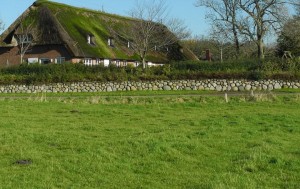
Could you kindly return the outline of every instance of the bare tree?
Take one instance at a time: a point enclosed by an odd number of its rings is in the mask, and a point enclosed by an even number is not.
[[[0,31],[4,29],[4,25],[2,20],[0,20]]]
[[[169,30],[170,31],[177,37],[175,40],[170,42],[176,42],[176,41],[185,39],[191,36],[191,32],[185,24],[184,21],[177,18],[170,18],[165,24]]]
[[[269,32],[273,31],[278,32],[286,19],[288,14],[286,5],[287,1],[281,0],[239,0],[239,7],[245,12],[241,15],[242,19],[239,28],[240,32],[248,37],[252,41],[256,43],[257,47],[257,54],[260,59],[264,59],[265,55],[264,54],[264,39]]]
[[[220,28],[217,28],[213,27],[211,32],[210,36],[213,41],[217,41],[215,43],[220,52],[220,60],[222,64],[223,62],[223,52],[225,44],[227,41],[229,33],[229,31],[220,30]],[[224,27],[223,29],[225,29]]]
[[[20,61],[21,65],[24,61],[24,58],[25,54],[29,51],[33,44],[35,39],[37,38],[37,33],[34,28],[35,21],[30,19],[26,19],[26,16],[18,18],[20,21],[16,29],[16,31],[14,35],[14,37],[16,40],[18,47],[19,47]]]
[[[167,8],[164,0],[146,0],[144,1],[137,1],[134,8],[130,11],[130,15],[133,19],[127,27],[123,27],[122,29],[118,28],[118,30],[111,28],[111,33],[112,33],[119,38],[123,39],[124,42],[128,43],[128,47],[132,49],[135,53],[139,55],[140,59],[142,60],[143,68],[146,68],[146,58],[150,51],[162,51],[162,49],[167,52],[170,45],[171,45],[179,41],[179,39],[189,37],[189,32],[181,20],[176,19],[172,19],[168,20],[167,17],[166,10]]]
[[[32,44],[32,38],[33,38],[31,34],[27,28],[25,29],[21,24],[19,28],[20,28],[21,33],[20,34],[16,34],[15,36],[17,40],[19,49],[20,57],[20,63],[22,64],[24,60],[23,59],[27,51],[28,51]]]
[[[202,6],[207,8],[211,11],[207,13],[206,17],[210,20],[213,27],[212,28],[213,33],[223,36],[227,37],[224,39],[228,39],[235,44],[236,53],[236,57],[239,57],[240,53],[240,39],[238,27],[238,21],[239,7],[238,0],[199,0],[196,2],[196,6]]]

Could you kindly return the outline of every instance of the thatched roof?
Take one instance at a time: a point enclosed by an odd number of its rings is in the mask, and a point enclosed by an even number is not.
[[[107,45],[108,39],[112,37],[111,28],[118,29],[124,27],[128,27],[129,23],[135,21],[133,19],[116,15],[109,14],[102,12],[82,8],[78,8],[63,4],[52,2],[45,0],[38,0],[23,13],[0,37],[1,42],[0,46],[12,46],[12,40],[15,34],[22,33],[22,24],[30,27],[33,34],[34,41],[34,45],[60,44],[65,45],[74,57],[94,57],[116,59],[139,60],[138,56],[124,44],[120,43],[116,39],[114,47]],[[184,59],[194,59],[197,57],[187,49],[186,49],[177,43],[172,46],[177,49],[177,51],[174,57],[178,56]],[[170,60],[170,56],[167,56],[166,53],[156,51],[149,54],[148,61],[159,62],[166,62]],[[93,45],[87,43],[87,36],[89,35],[93,37]]]

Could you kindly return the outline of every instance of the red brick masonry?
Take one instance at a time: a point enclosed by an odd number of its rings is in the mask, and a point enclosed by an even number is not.
[[[26,60],[29,58],[43,58],[54,59],[60,57],[64,57],[66,61],[70,61],[72,56],[70,54],[67,50],[64,45],[38,45],[40,46],[35,46],[31,49],[25,54],[24,59]],[[7,64],[11,65],[15,65],[20,64],[20,59],[19,48],[17,47],[0,47],[0,65],[7,65]]]

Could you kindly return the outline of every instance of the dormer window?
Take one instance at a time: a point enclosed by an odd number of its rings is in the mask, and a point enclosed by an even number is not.
[[[91,44],[91,36],[89,34],[87,37],[87,43],[90,44]]]
[[[87,37],[87,43],[91,45],[95,45],[95,41],[94,43],[95,40],[94,37],[95,39],[94,35],[90,34],[88,34]]]
[[[114,42],[113,38],[109,37],[111,38],[108,38],[108,45],[110,46],[114,46]]]

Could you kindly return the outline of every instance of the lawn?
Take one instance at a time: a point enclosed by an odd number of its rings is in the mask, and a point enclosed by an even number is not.
[[[213,96],[182,96],[178,95],[150,97],[110,96],[86,96],[79,98],[68,96],[52,98],[47,98],[38,95],[19,98],[0,97],[0,188],[161,188],[300,188],[300,182],[300,98],[299,94],[281,95],[262,94],[254,97],[230,97],[227,104],[223,97]]]

